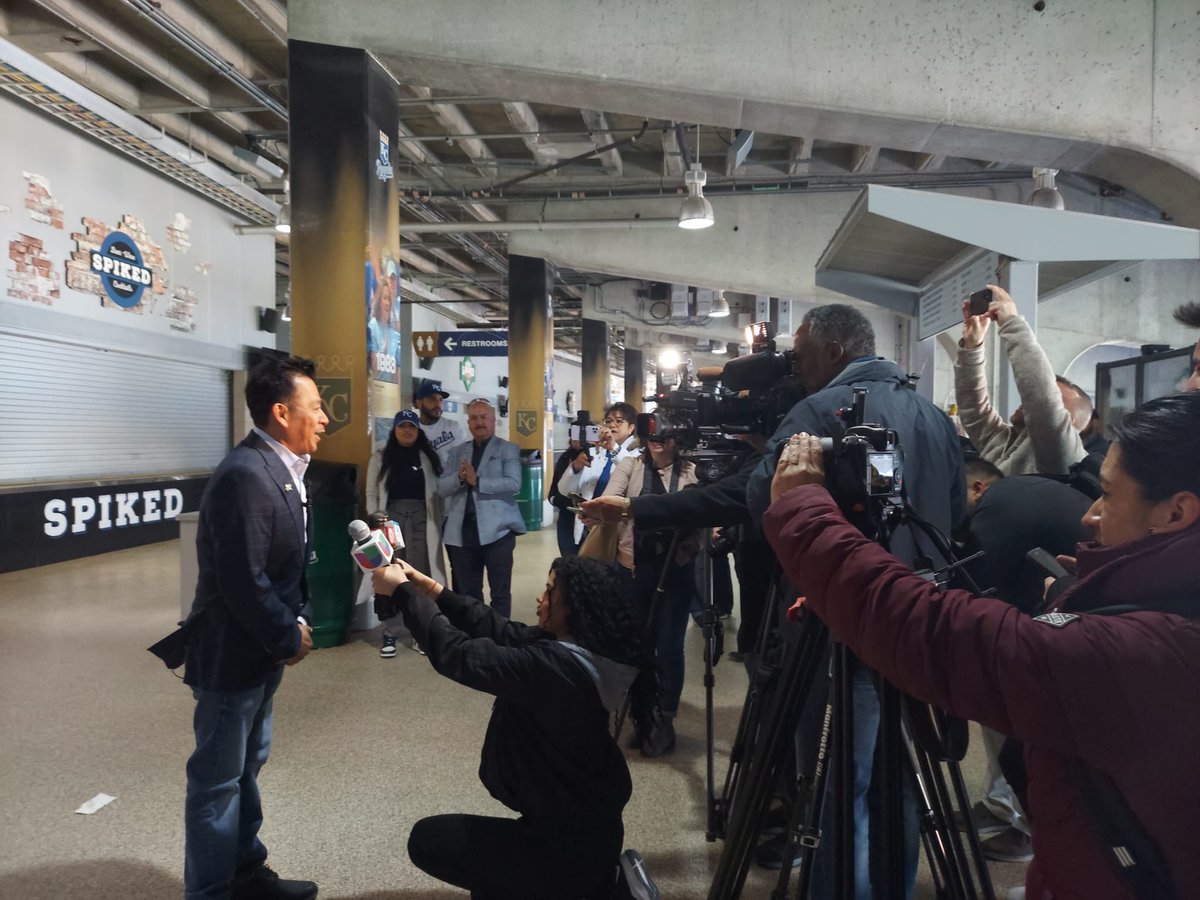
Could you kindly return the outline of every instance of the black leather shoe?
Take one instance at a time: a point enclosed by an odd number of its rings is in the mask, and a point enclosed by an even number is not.
[[[673,752],[676,745],[676,737],[673,725],[673,720],[665,717],[661,722],[657,723],[649,737],[643,743],[641,749],[642,756],[649,758],[656,758]]]
[[[267,865],[263,864],[238,875],[235,879],[231,889],[231,900],[311,900],[317,896],[318,888],[314,882],[282,879]]]

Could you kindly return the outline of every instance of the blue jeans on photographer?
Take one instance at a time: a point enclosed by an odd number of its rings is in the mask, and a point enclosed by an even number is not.
[[[187,764],[187,793],[185,805],[185,900],[204,900],[227,897],[236,872],[257,866],[267,859],[267,850],[257,836],[263,817],[257,775],[269,755],[272,732],[273,697],[282,678],[284,666],[280,664],[261,686],[235,691],[192,690],[197,702],[194,717],[196,747]]]
[[[854,857],[854,895],[857,900],[872,900],[876,896],[871,887],[871,858],[872,838],[868,794],[871,784],[880,718],[879,699],[871,671],[857,664],[852,667],[851,684],[854,737],[853,809],[855,838]],[[820,827],[826,837],[815,854],[810,894],[811,900],[828,900],[834,896],[835,860],[833,841],[833,819],[835,770],[827,784],[827,790]],[[906,761],[903,766],[904,774],[902,805],[905,898],[911,900],[916,873],[919,847],[919,829],[914,778]],[[798,772],[808,772],[812,767],[804,756],[814,747],[823,721],[827,691],[819,689],[825,682],[815,681],[801,716],[796,735]],[[822,663],[819,672],[827,671],[827,661]],[[876,835],[876,841],[887,839],[887,835]]]

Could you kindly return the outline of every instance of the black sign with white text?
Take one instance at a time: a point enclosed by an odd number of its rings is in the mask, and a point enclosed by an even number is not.
[[[0,572],[14,571],[179,537],[178,515],[198,509],[207,476],[131,482],[92,483],[19,489],[0,493]]]

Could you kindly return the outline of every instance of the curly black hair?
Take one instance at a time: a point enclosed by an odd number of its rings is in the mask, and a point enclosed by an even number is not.
[[[555,586],[567,603],[566,626],[574,642],[586,649],[615,662],[635,667],[640,671],[630,690],[630,713],[639,732],[647,733],[657,713],[658,691],[658,674],[653,645],[646,645],[632,598],[622,591],[614,570],[599,561],[578,557],[560,557],[550,566],[556,577]]]

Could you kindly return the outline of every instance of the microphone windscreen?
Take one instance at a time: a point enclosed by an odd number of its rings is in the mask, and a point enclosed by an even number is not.
[[[348,525],[348,533],[350,537],[355,543],[359,543],[367,539],[370,535],[370,529],[364,521],[356,519],[351,521]]]

